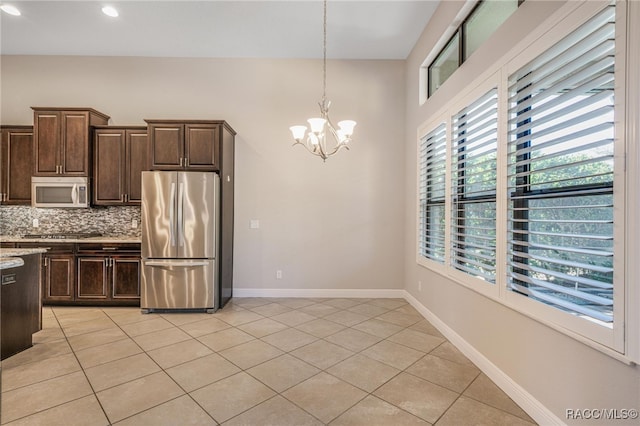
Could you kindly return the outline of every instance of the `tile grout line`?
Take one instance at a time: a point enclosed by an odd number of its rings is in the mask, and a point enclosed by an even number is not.
[[[148,357],[156,364],[160,371],[150,374],[155,374],[161,371],[168,376],[175,385],[181,390],[183,394],[123,418],[119,422],[150,410],[186,395],[209,417],[217,423],[216,419],[201,405],[194,399],[191,393],[238,374],[244,373],[275,393],[272,396],[237,413],[223,422],[223,424],[279,396],[307,414],[325,424],[322,420],[283,395],[285,392],[318,375],[324,373],[357,389],[364,393],[362,397],[329,420],[327,424],[339,418],[370,396],[391,405],[406,414],[418,419],[425,420],[420,417],[403,409],[397,405],[375,395],[376,391],[403,373],[427,382],[457,394],[456,398],[452,401],[436,420],[434,424],[441,420],[460,398],[481,375],[482,370],[469,382],[461,392],[456,391],[406,371],[428,355],[459,365],[466,365],[432,353],[448,341],[446,338],[412,328],[426,319],[419,314],[408,313],[398,310],[408,306],[406,302],[391,309],[374,304],[370,304],[386,311],[372,316],[349,310],[368,303],[375,299],[368,299],[347,307],[339,307],[323,303],[332,299],[317,301],[309,299],[310,303],[295,307],[291,307],[277,301],[269,301],[251,308],[239,304],[233,305],[233,309],[226,312],[249,312],[260,316],[260,318],[234,325],[219,318],[215,318],[229,326],[229,328],[212,332],[196,337],[182,329],[183,326],[206,320],[200,319],[184,323],[176,324],[161,315],[158,316],[172,325],[166,329],[153,331],[135,336],[136,337],[163,330],[176,329],[189,336],[189,340],[195,341],[206,347],[227,362],[237,367],[240,371],[217,380],[213,382],[187,392],[166,370],[185,364],[201,357],[197,357],[187,361],[181,362],[166,369],[161,366],[131,335],[102,308],[97,309],[104,315],[131,341]],[[301,362],[318,370],[318,372],[287,388],[280,392],[274,389],[257,377],[253,376],[248,370],[272,361],[284,355],[290,355]],[[360,388],[328,371],[335,366],[354,358],[357,354],[371,360],[399,370],[371,391]],[[275,348],[282,353],[257,364],[243,368],[219,352],[251,342],[261,342]],[[293,352],[318,342],[322,342],[338,346],[352,353],[345,358],[323,368],[318,367],[297,356]],[[419,358],[403,368],[399,368],[382,361],[370,357],[363,352],[380,343],[386,341],[402,347],[422,353]],[[252,339],[246,342],[240,343],[218,351],[210,347],[199,339],[222,331],[233,329],[248,334]],[[444,340],[427,352],[388,339],[407,330],[412,330],[418,333],[436,337]],[[345,330],[352,330],[372,336],[379,340],[360,349],[354,350],[328,340],[326,339]],[[315,339],[311,342],[285,350],[262,339],[287,330],[300,332]],[[258,337],[241,329],[240,327],[266,319],[275,321],[287,328],[281,330],[270,332],[262,336]],[[328,321],[344,328],[321,337],[298,328],[303,325],[318,320]],[[59,315],[51,308],[52,315],[62,332],[64,339],[69,346],[103,413],[108,421],[109,418],[95,390],[88,377],[84,367],[81,363],[75,350],[69,341],[69,337],[60,323]],[[400,327],[397,331],[383,337],[353,327],[373,320]],[[291,325],[278,321],[272,317],[293,312],[309,315],[314,318],[297,324]],[[379,317],[395,312],[404,315],[415,316],[420,318],[409,325],[399,324]],[[325,317],[342,313],[349,313],[366,317],[364,320],[347,325]],[[321,303],[338,310],[321,316],[303,311],[304,308]],[[274,303],[289,309],[285,312],[279,312],[275,306],[272,310],[276,313],[261,313],[252,310]],[[521,417],[495,406],[468,396],[472,400],[497,410],[503,413],[528,421]],[[104,389],[109,389],[148,376],[148,374],[129,381]],[[186,341],[187,340],[170,343],[152,350],[159,349]],[[71,402],[67,402],[50,407],[43,411]],[[78,335],[93,333],[100,330],[93,330]],[[120,360],[128,358],[126,357],[117,359]],[[109,360],[109,363],[117,360]],[[87,395],[72,401],[86,397]],[[354,300],[348,298],[344,300]]]
[[[360,322],[355,323],[350,326],[346,326],[340,323],[335,323],[340,325],[345,326],[345,329],[351,329],[368,334],[370,334],[352,327],[374,319],[379,321],[383,321],[401,327],[401,329],[394,333],[384,338],[376,335],[371,335],[377,338],[381,338],[381,340],[368,346],[367,346],[356,352],[354,352],[346,358],[335,363],[323,369],[321,367],[319,372],[305,379],[298,383],[291,386],[283,391],[282,393],[272,388],[267,384],[263,382],[257,377],[253,376],[248,370],[271,361],[277,358],[282,355],[265,361],[250,367],[246,369],[242,369],[242,372],[244,372],[252,377],[275,392],[277,393],[270,398],[255,405],[234,416],[234,418],[260,405],[269,400],[274,398],[279,395],[283,398],[296,406],[313,417],[317,419],[322,423],[325,424],[322,420],[317,417],[286,397],[283,393],[305,381],[317,376],[322,373],[327,374],[351,386],[364,392],[365,394],[362,398],[358,400],[352,405],[348,407],[331,419],[329,423],[335,420],[365,399],[370,396],[379,399],[384,402],[398,408],[402,411],[413,417],[420,418],[420,417],[406,411],[392,403],[381,398],[373,394],[376,390],[383,386],[397,376],[402,373],[408,368],[416,362],[417,362],[424,357],[424,355],[414,362],[402,370],[395,368],[399,371],[383,383],[376,387],[373,391],[369,391],[361,388],[352,384],[337,376],[328,371],[329,369],[358,355],[366,357],[376,362],[381,362],[370,358],[363,354],[361,352],[377,344],[402,331],[407,329],[415,324],[421,320],[419,320],[412,324],[404,326],[393,323],[377,318],[377,317],[385,314],[396,310],[388,310],[383,314],[372,317],[367,318]],[[336,344],[325,340],[325,338],[338,333],[345,330],[339,330],[332,334],[325,336],[322,338],[317,338],[312,342],[295,348],[288,351],[284,351],[283,355],[286,354],[294,357],[302,362],[315,368],[319,368],[308,363],[304,360],[299,358],[294,354],[291,353],[296,350],[312,344],[320,340],[324,341],[331,344]],[[292,326],[285,324],[289,329],[293,329],[304,332],[304,331],[296,329],[297,327],[306,323],[296,324],[296,326]],[[255,339],[261,340],[265,337],[280,332],[278,331]],[[349,311],[349,308],[342,308],[340,312]],[[340,346],[350,351],[351,349]],[[361,305],[355,305],[351,307],[352,308]],[[315,320],[310,320],[306,322],[309,322],[313,321]],[[317,320],[321,318],[316,317]],[[230,359],[228,361],[233,363]],[[361,304],[367,303],[366,301]],[[268,342],[263,342],[268,344]],[[202,387],[209,386],[206,385]],[[229,420],[228,418],[225,422]],[[392,368],[396,367],[391,366]]]
[[[140,348],[143,353],[157,365],[161,372],[162,372],[181,389],[184,393],[184,395],[180,395],[163,402],[147,408],[143,410],[130,415],[120,420],[117,422],[121,422],[128,418],[130,418],[157,407],[179,398],[186,395],[198,406],[202,409],[204,413],[217,423],[219,423],[215,418],[196,401],[180,384],[176,382],[174,378],[151,356],[147,352],[146,350],[139,345],[137,341],[123,329],[116,322],[116,324],[127,336],[130,340]],[[174,327],[179,328],[179,327],[164,318],[165,317],[159,316],[164,319],[168,322]],[[135,379],[133,380],[137,380],[141,378],[150,376],[157,373],[152,373]],[[123,383],[112,387],[119,386],[131,382],[131,381]],[[97,394],[96,395],[96,399],[98,399]],[[162,331],[161,329],[156,331]],[[158,347],[153,349],[159,349]],[[169,367],[171,368],[175,366]],[[148,334],[150,333],[145,333]],[[169,346],[171,345],[166,345]]]

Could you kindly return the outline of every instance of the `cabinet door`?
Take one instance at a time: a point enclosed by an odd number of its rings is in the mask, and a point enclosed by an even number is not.
[[[219,147],[217,142],[218,134],[218,126],[214,124],[185,124],[185,150],[186,164],[187,168],[195,170],[212,171],[216,171],[219,169],[218,162],[218,151]]]
[[[88,299],[105,299],[109,296],[107,286],[108,282],[107,275],[108,261],[111,259],[101,256],[93,257],[78,257],[78,279],[77,300]]]
[[[35,152],[34,161],[34,175],[39,176],[49,176],[58,174],[60,164],[61,138],[61,116],[59,112],[43,112],[34,112],[34,148]]]
[[[5,204],[31,204],[31,181],[33,158],[33,131],[29,129],[8,129],[3,136],[3,150],[6,136],[6,160],[8,164],[6,179]]]
[[[127,187],[127,204],[141,204],[141,175],[142,171],[148,170],[148,160],[147,133],[140,131],[127,131],[126,135],[127,141],[126,177]]]
[[[136,299],[140,297],[140,257],[114,257],[112,264],[112,295],[113,299],[135,298]]]
[[[62,113],[62,148],[61,152],[63,156],[62,166],[64,175],[73,176],[89,176],[89,116],[88,112],[65,112]]]
[[[75,257],[73,254],[62,254],[60,255],[44,255],[44,266],[43,270],[44,280],[44,301],[74,301],[75,267],[74,269]]]
[[[180,124],[169,124],[165,125],[159,124],[150,124],[148,128],[150,141],[150,165],[152,170],[178,170],[183,168],[184,150],[184,126]]]
[[[125,151],[125,134],[124,130],[100,129],[95,131],[94,142],[94,164],[93,197],[94,204],[99,205],[115,205],[124,203],[124,196],[125,192],[124,185]]]

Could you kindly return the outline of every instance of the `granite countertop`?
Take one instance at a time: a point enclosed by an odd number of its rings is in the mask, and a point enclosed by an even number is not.
[[[0,258],[16,257],[47,252],[48,249],[45,247],[40,248],[0,248]]]
[[[0,270],[17,267],[24,266],[24,260],[20,256],[43,253],[48,250],[45,248],[39,248],[17,249],[6,249],[2,248],[4,249],[0,249]]]
[[[141,243],[141,237],[121,236],[107,236],[83,238],[53,239],[31,238],[23,238],[20,236],[0,236],[0,241],[5,242],[21,242],[34,243],[32,242],[49,244],[58,243]]]
[[[20,267],[24,265],[24,261],[22,258],[18,257],[0,257],[0,270],[8,269],[11,268]]]

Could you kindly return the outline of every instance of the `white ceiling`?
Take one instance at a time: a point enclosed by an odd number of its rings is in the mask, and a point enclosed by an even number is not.
[[[217,0],[201,1],[8,1],[4,2],[19,8],[23,15],[16,17],[0,12],[0,48],[3,55],[83,55],[106,56],[206,57],[253,58],[322,58],[322,0],[277,1],[221,1]],[[329,58],[352,59],[405,59],[427,23],[438,4],[438,0],[401,1],[329,0],[328,5],[328,27],[327,54]],[[121,15],[116,18],[109,18],[101,12],[101,7],[108,4],[116,7]]]

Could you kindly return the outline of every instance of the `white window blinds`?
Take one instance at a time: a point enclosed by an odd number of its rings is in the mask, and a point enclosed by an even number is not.
[[[445,180],[446,158],[446,125],[442,123],[422,139],[420,143],[419,181],[420,207],[419,253],[424,257],[444,264],[445,240]]]
[[[614,28],[615,10],[613,4],[541,55],[509,77],[509,130],[508,183],[509,205],[508,278],[509,290],[572,314],[607,323],[613,322],[613,286],[614,74],[615,55]]]
[[[476,277],[495,284],[496,252],[496,157],[498,127],[498,106],[497,89],[494,88],[457,113],[452,117],[453,135],[451,157],[452,167],[451,266]]]

